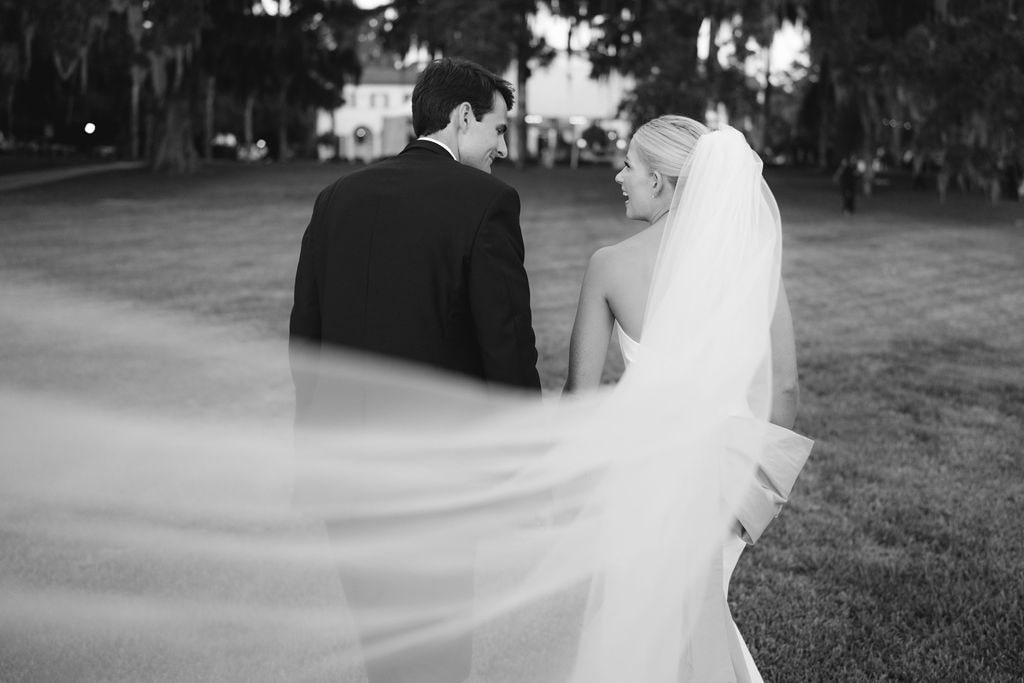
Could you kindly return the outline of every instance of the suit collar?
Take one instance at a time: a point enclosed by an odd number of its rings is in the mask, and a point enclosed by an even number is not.
[[[431,138],[424,136],[420,136],[417,140],[431,142],[436,144],[442,147],[454,160],[459,161],[457,156],[448,145],[439,140]]]
[[[432,153],[458,163],[450,151],[444,146],[436,141],[429,139],[421,138],[411,142],[403,149],[402,154],[415,150],[420,150]]]

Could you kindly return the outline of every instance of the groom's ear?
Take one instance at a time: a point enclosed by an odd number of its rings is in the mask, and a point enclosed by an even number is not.
[[[450,123],[454,123],[457,130],[465,130],[468,126],[471,117],[475,119],[471,105],[467,102],[462,102],[452,110],[450,117]]]

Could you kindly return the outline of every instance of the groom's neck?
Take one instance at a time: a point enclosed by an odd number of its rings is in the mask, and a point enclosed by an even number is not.
[[[442,145],[452,156],[456,161],[460,161],[457,150],[456,137],[454,132],[446,128],[427,135],[420,136],[419,139],[425,139]]]

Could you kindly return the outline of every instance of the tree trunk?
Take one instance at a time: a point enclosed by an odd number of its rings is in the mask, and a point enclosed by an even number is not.
[[[526,89],[529,74],[530,32],[528,22],[529,0],[521,0],[517,44],[517,95],[519,103],[519,115],[515,123],[517,132],[516,139],[516,149],[515,168],[520,169],[525,168],[527,153],[527,132],[528,128],[526,118],[528,113]]]
[[[192,127],[187,99],[179,97],[171,97],[166,100],[163,115],[163,119],[158,127],[156,148],[153,163],[154,170],[168,171],[176,173],[185,173],[194,171],[198,164],[198,155],[194,147],[192,137]]]
[[[817,144],[818,148],[818,168],[823,169],[828,168],[829,161],[828,156],[829,139],[832,134],[834,105],[833,90],[830,86],[831,70],[826,59],[820,71],[818,92],[819,102],[819,123]]]
[[[866,163],[866,168],[862,177],[863,193],[865,197],[872,196],[875,176],[874,162],[876,154],[877,144],[876,131],[881,114],[874,97],[871,93],[858,92],[859,105],[858,107],[863,134],[862,149],[862,155]]]
[[[313,106],[308,106],[305,112],[307,134],[303,153],[305,157],[311,158],[319,160],[319,136],[317,130],[317,108]]]
[[[708,17],[709,25],[709,40],[707,60],[705,65],[706,81],[706,105],[704,113],[717,110],[717,104],[719,100],[719,90],[718,83],[720,70],[718,60],[718,49],[716,38],[719,27],[719,21],[715,16]]]
[[[289,155],[287,131],[288,115],[289,110],[287,101],[288,83],[282,85],[278,93],[277,114],[278,112],[277,152],[276,157],[278,161],[288,161]]]
[[[525,167],[527,155],[527,133],[528,127],[526,119],[527,111],[526,87],[527,83],[527,66],[525,60],[519,60],[517,68],[517,92],[519,99],[519,115],[515,123],[517,127],[515,168],[521,169]]]
[[[145,126],[143,140],[142,154],[145,159],[152,159],[154,156],[154,144],[156,124],[154,115],[152,111],[148,111],[145,117]]]
[[[139,73],[141,70],[137,67],[132,67],[131,101],[130,124],[131,148],[131,160],[139,160],[141,156],[140,133],[140,103],[142,83],[142,77]]]
[[[763,94],[764,101],[762,107],[762,113],[763,123],[761,145],[761,153],[769,148],[770,142],[769,138],[770,134],[772,111],[771,104],[773,88],[771,81],[772,66],[771,61],[771,49],[774,38],[774,33],[767,40],[765,56],[766,71],[765,76],[765,84]]]
[[[13,81],[8,90],[5,104],[8,130],[8,137],[10,142],[14,143],[14,114],[15,88],[15,84]]]
[[[87,94],[88,88],[88,46],[79,47],[80,73],[80,92],[83,96]]]
[[[216,76],[208,76],[206,79],[206,90],[204,126],[203,157],[208,161],[212,159],[212,142],[214,134],[214,121],[216,89]]]
[[[253,119],[253,115],[256,98],[255,93],[250,92],[246,97],[244,109],[243,130],[244,141],[247,153],[251,152],[252,146],[254,144]]]

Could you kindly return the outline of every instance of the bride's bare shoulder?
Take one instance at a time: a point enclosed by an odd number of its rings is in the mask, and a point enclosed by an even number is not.
[[[609,284],[622,279],[635,277],[637,270],[649,262],[651,257],[651,246],[650,241],[644,233],[639,233],[620,242],[598,249],[591,257],[588,269],[588,278],[598,279],[602,283]]]
[[[648,262],[657,252],[659,241],[651,238],[658,237],[648,230],[644,230],[615,244],[597,250],[593,257],[610,267],[619,267],[632,268],[639,264]]]

